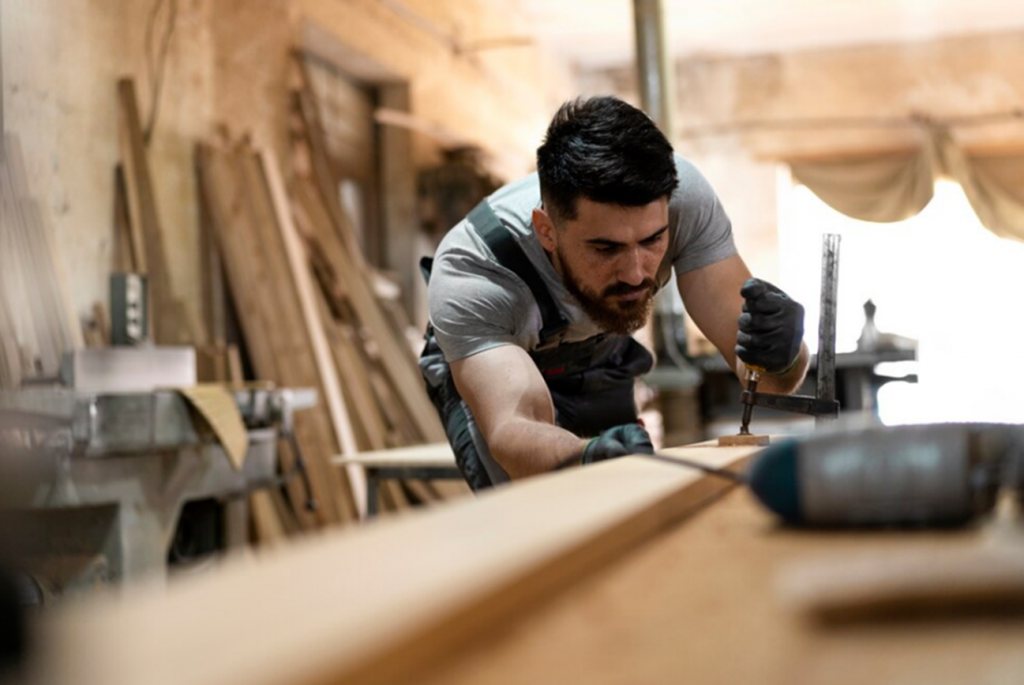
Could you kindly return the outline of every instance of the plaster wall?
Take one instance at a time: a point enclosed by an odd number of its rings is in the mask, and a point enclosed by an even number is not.
[[[3,99],[5,129],[21,138],[29,186],[54,234],[68,279],[74,311],[84,316],[95,300],[106,301],[107,278],[111,268],[113,229],[113,170],[119,159],[116,80],[126,75],[134,78],[143,118],[148,114],[150,83],[145,73],[144,34],[150,4],[129,0],[6,0],[2,3]],[[211,43],[208,0],[180,0],[175,40],[170,44],[160,115],[151,144],[150,159],[174,286],[179,295],[198,302],[198,279],[196,271],[196,208],[191,146],[198,137],[208,134],[212,111]]]
[[[159,119],[150,150],[150,164],[167,245],[173,287],[192,317],[199,319],[198,220],[192,153],[195,142],[225,126],[236,135],[247,131],[260,144],[272,147],[281,161],[287,158],[287,81],[289,49],[300,46],[342,55],[340,68],[376,82],[408,82],[412,114],[426,126],[489,151],[493,170],[508,179],[528,171],[547,122],[559,102],[573,94],[570,72],[535,44],[480,51],[472,49],[477,40],[528,36],[529,25],[513,0],[178,0],[177,26],[169,50]],[[23,142],[30,185],[57,237],[76,312],[85,316],[95,301],[105,301],[113,235],[113,169],[118,159],[116,79],[134,76],[143,117],[151,107],[144,47],[146,20],[155,0],[3,0],[1,4],[4,126]],[[419,134],[412,139],[415,163],[422,167],[438,157],[438,139]]]

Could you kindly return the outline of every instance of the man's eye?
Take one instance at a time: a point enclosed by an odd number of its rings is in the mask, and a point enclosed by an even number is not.
[[[665,233],[663,232],[645,240],[641,243],[646,246],[654,245],[660,242]]]
[[[615,246],[605,246],[601,247],[595,247],[595,251],[602,254],[611,254],[617,251],[619,248]]]

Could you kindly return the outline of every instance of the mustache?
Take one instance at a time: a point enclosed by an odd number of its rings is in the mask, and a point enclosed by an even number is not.
[[[645,279],[641,284],[634,286],[624,282],[620,282],[606,288],[603,293],[603,297],[609,297],[621,295],[628,295],[643,291],[648,291],[653,293],[656,288],[656,285],[653,279]]]

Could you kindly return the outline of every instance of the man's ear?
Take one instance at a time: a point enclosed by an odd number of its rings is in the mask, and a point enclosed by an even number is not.
[[[555,252],[557,246],[556,229],[552,220],[548,214],[542,208],[534,208],[532,211],[532,220],[534,229],[543,248],[548,252]]]

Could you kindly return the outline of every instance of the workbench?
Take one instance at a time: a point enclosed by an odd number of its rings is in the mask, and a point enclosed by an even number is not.
[[[463,481],[463,476],[456,463],[454,454],[449,443],[445,442],[412,447],[363,452],[351,455],[341,455],[332,459],[332,463],[339,467],[356,466],[363,469],[365,475],[367,511],[368,518],[376,516],[379,510],[379,484],[385,480],[422,480],[426,481],[447,480]]]
[[[257,561],[239,558],[207,576],[94,601],[47,615],[35,660],[35,682],[115,685],[126,683],[193,685],[240,682],[250,685],[410,682],[433,684],[551,682],[622,683],[718,682],[795,683],[1012,683],[1024,674],[1024,619],[1018,614],[818,626],[783,605],[775,588],[777,574],[788,563],[825,552],[971,549],[988,534],[984,528],[937,532],[810,532],[785,529],[729,481],[636,456],[541,476],[407,516],[321,535],[272,550]],[[739,468],[758,448],[716,448],[706,444],[668,451],[716,467]]]
[[[49,590],[61,595],[89,591],[102,583],[134,583],[167,578],[169,553],[186,506],[193,502],[217,502],[222,508],[224,547],[242,547],[248,542],[248,495],[254,490],[281,485],[276,442],[290,428],[293,412],[315,405],[316,395],[312,390],[253,388],[225,391],[225,398],[237,408],[240,420],[245,422],[248,445],[243,464],[235,467],[214,435],[199,427],[193,411],[179,391],[97,393],[43,387],[0,393],[0,456],[16,475],[0,491],[0,534],[22,529],[13,546]]]

